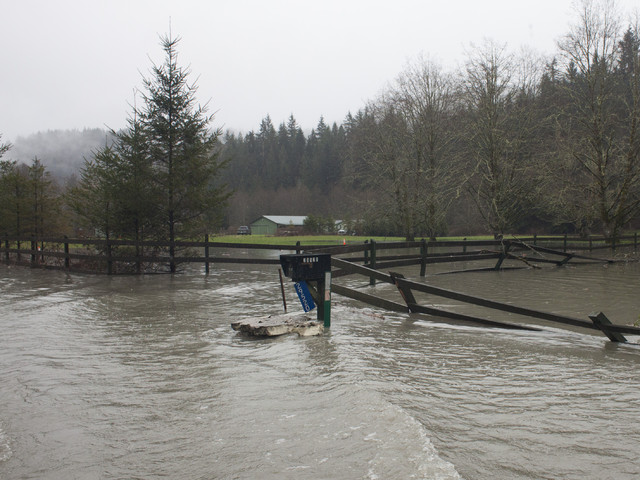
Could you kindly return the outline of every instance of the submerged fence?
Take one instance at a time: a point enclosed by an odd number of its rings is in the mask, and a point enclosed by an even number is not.
[[[638,251],[638,237],[637,233],[613,239],[593,236],[587,237],[567,236],[536,236],[507,239],[485,240],[424,240],[409,242],[379,242],[372,240],[349,243],[337,236],[335,245],[304,245],[299,242],[290,245],[270,244],[245,244],[217,242],[206,236],[203,241],[181,241],[171,242],[68,238],[31,238],[4,236],[0,244],[0,255],[4,264],[16,264],[44,268],[57,268],[72,271],[113,274],[175,271],[176,266],[182,264],[200,264],[204,266],[204,273],[209,273],[213,264],[279,264],[279,257],[252,256],[249,252],[266,251],[324,252],[336,255],[347,255],[351,261],[360,262],[374,269],[414,265],[420,265],[420,275],[424,276],[428,264],[437,263],[496,259],[495,269],[500,269],[505,259],[516,259],[527,263],[529,257],[517,253],[523,251],[542,252],[557,255],[558,259],[536,258],[536,262],[548,262],[561,265],[574,260],[593,261],[608,261],[579,255],[575,251],[614,250],[624,247]],[[228,253],[239,249],[243,251],[241,256]],[[383,253],[404,250],[400,254]],[[176,252],[172,257],[168,252]]]

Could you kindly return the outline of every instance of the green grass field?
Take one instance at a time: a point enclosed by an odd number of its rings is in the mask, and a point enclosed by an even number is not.
[[[220,236],[210,237],[210,241],[214,242],[276,245],[295,245],[299,240],[301,245],[341,245],[345,242],[349,244],[361,243],[372,238],[377,241],[403,241],[403,237],[374,237],[352,236],[324,235],[302,236],[279,236],[257,235],[224,235]]]
[[[210,241],[214,242],[229,243],[263,244],[274,245],[293,245],[298,241],[303,245],[341,245],[346,242],[346,244],[359,244],[372,239],[378,242],[400,242],[405,241],[404,237],[395,236],[391,237],[376,236],[372,237],[362,236],[317,235],[301,236],[278,236],[256,235],[224,235],[220,236],[210,237]],[[438,240],[446,241],[447,240],[453,241],[466,239],[471,240],[488,240],[494,238],[491,236],[475,236],[461,237],[438,237]],[[415,239],[420,241],[420,238]]]

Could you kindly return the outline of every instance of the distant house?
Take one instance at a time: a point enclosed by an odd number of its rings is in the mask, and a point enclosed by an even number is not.
[[[290,216],[266,215],[259,218],[250,224],[252,234],[259,235],[276,235],[285,231],[289,228],[296,229],[296,226],[299,230],[304,226],[304,222],[307,217],[305,216]]]

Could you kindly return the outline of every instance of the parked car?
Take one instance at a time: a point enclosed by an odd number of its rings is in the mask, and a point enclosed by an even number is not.
[[[251,235],[251,231],[250,227],[246,226],[240,226],[237,231],[237,234],[240,235]]]
[[[340,235],[345,235],[347,233],[345,229],[341,229],[336,232]]]

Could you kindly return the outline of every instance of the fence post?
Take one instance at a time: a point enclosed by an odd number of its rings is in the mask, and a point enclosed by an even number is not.
[[[106,242],[107,267],[107,273],[108,275],[112,275],[113,271],[112,262],[112,248],[111,243],[109,239],[107,239]]]
[[[614,235],[611,239],[611,246],[612,252],[615,252],[616,250],[616,238]]]
[[[536,246],[537,244],[537,233],[534,233],[533,236],[533,245]]]
[[[37,242],[35,238],[36,237],[32,237],[31,242],[31,252],[30,261],[31,267],[35,267],[37,262],[37,252],[36,250],[37,246]]]
[[[589,251],[591,252],[593,247],[592,244],[593,240],[591,235],[589,235]]]
[[[368,266],[369,258],[369,250],[368,245],[369,241],[365,239],[364,244],[365,244],[364,251],[364,259],[363,264],[366,266]]]
[[[297,241],[296,244],[296,254],[300,254],[301,252],[301,245],[300,241]]]
[[[67,271],[70,267],[69,248],[69,246],[68,237],[65,234],[64,239],[64,266]]]
[[[374,239],[371,239],[370,242],[371,246],[370,259],[370,268],[375,269],[376,267],[376,243]],[[376,284],[376,280],[374,277],[370,277],[370,285],[373,286]]]
[[[467,253],[467,248],[466,241],[467,243],[467,238],[465,238],[467,237],[463,238],[463,248],[462,252],[465,253]]]
[[[204,251],[205,255],[205,274],[208,275],[210,271],[209,262],[209,235],[205,233],[205,247]]]
[[[176,273],[175,252],[175,240],[171,240],[170,243],[169,247],[170,265],[170,271],[172,274]]]
[[[142,265],[141,258],[143,254],[143,248],[140,244],[139,234],[137,232],[136,234],[135,243],[136,265],[136,272],[139,276],[142,272]]]
[[[567,237],[568,237],[567,233],[564,234],[563,245],[563,250],[566,254],[567,248]]]
[[[426,263],[428,252],[428,245],[424,237],[421,241],[420,249],[421,259],[420,276],[423,277],[426,275]]]

